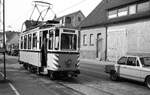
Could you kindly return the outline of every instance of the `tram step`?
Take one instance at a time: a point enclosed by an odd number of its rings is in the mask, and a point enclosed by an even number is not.
[[[49,74],[46,72],[39,72],[44,75]]]

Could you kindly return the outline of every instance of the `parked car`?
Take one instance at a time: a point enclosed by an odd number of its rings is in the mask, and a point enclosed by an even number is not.
[[[150,87],[150,57],[140,56],[133,56],[127,55],[129,56],[124,56],[119,59],[116,64],[112,65],[106,65],[105,68],[105,72],[110,74],[110,79],[113,80],[118,80],[120,77],[134,80],[142,82],[146,82],[145,83],[149,89]]]

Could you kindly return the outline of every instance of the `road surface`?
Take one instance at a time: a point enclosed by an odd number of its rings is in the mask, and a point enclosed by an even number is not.
[[[13,93],[14,91],[13,95],[16,95],[18,92],[18,95],[149,95],[150,91],[143,83],[141,83],[129,80],[123,79],[117,82],[112,81],[109,79],[109,75],[104,72],[104,65],[102,65],[99,63],[94,63],[86,61],[82,61],[80,62],[80,66],[81,74],[76,78],[71,79],[61,78],[53,81],[48,78],[48,76],[44,75],[37,75],[26,70],[21,66],[23,65],[18,64],[17,60],[18,58],[16,57],[6,56],[7,76],[7,78],[17,92],[17,93],[12,89]],[[2,70],[3,65],[1,64],[0,65],[0,70]],[[4,92],[0,92],[0,95],[6,95],[2,93]],[[2,59],[1,57],[0,61],[2,64]],[[11,94],[6,94],[8,95],[12,95],[12,91]],[[10,86],[9,90],[11,88]]]

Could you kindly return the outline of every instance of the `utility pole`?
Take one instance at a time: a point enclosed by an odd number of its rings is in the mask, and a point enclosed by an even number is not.
[[[4,80],[6,80],[6,68],[5,55],[6,48],[5,41],[6,37],[5,39],[6,35],[5,37],[5,0],[3,0],[3,45],[4,53],[3,51],[4,59]]]

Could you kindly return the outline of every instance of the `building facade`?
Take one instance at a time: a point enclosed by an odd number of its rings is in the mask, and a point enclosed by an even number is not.
[[[106,29],[103,27],[98,27],[100,28],[96,28],[86,29],[81,31],[80,40],[80,51],[81,55],[80,53],[81,58],[93,59],[98,58],[96,59],[104,60],[105,58],[106,38],[106,33],[105,35],[106,31],[105,33]]]
[[[77,28],[79,25],[85,18],[84,14],[80,11],[76,11],[78,12],[71,13],[58,18],[53,19],[60,22],[60,24],[61,24],[65,27],[73,28]]]
[[[102,60],[106,59],[110,61],[115,61],[119,58],[124,55],[126,55],[129,53],[142,53],[146,54],[150,53],[150,32],[149,34],[150,28],[150,1],[148,0],[103,0],[93,11],[81,24],[81,56],[83,58],[89,58],[93,59],[98,58],[98,60]],[[91,38],[85,37],[83,36],[86,35],[92,35],[94,36],[93,43],[95,43],[96,44],[92,46],[88,45],[84,45],[82,42],[84,42],[87,38],[87,40],[91,40]],[[101,34],[100,43],[99,42],[99,37],[96,35]]]

